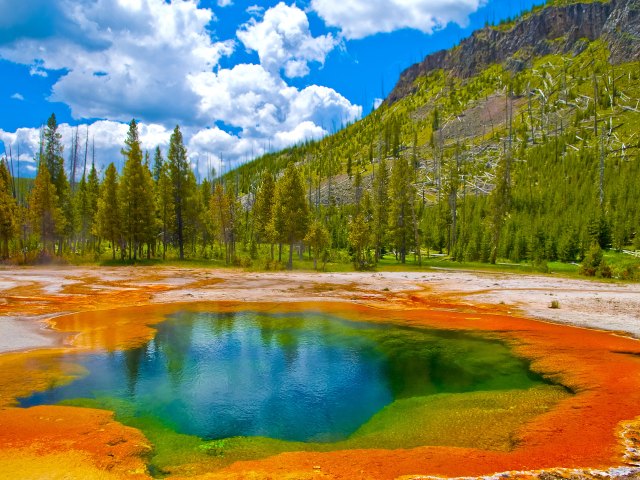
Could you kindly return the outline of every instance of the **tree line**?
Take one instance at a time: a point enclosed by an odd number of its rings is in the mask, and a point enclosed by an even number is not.
[[[58,257],[93,254],[97,258],[109,249],[113,260],[166,259],[168,249],[179,258],[219,258],[230,264],[239,264],[241,255],[254,260],[261,257],[274,264],[283,262],[283,246],[287,253],[286,265],[292,269],[294,253],[301,257],[305,252],[313,258],[315,268],[329,260],[331,249],[348,248],[356,268],[367,268],[382,256],[389,242],[393,243],[402,262],[416,241],[417,210],[410,165],[402,159],[396,160],[392,171],[383,158],[378,167],[372,191],[363,190],[360,172],[355,175],[356,202],[348,208],[314,204],[301,167],[292,162],[277,176],[266,169],[250,195],[243,195],[231,180],[205,178],[199,185],[190,164],[179,125],[172,132],[166,159],[158,146],[152,157],[142,150],[136,120],[131,121],[122,151],[125,161],[121,173],[111,162],[100,177],[94,162],[73,187],[66,173],[61,134],[54,113],[44,127],[38,162],[37,173],[30,192],[19,203],[6,158],[0,164],[0,218],[3,259],[16,258],[23,261],[40,261]],[[346,243],[340,244],[340,235]],[[238,253],[239,243],[243,254]]]

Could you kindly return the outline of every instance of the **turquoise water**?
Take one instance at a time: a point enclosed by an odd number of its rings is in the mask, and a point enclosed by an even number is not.
[[[526,361],[512,355],[507,345],[500,341],[462,332],[399,327],[392,325],[349,321],[319,312],[287,313],[260,313],[248,311],[233,313],[183,311],[158,324],[156,337],[141,348],[67,356],[85,368],[89,374],[66,385],[35,394],[21,400],[22,407],[82,399],[96,399],[106,406],[117,400],[125,401],[134,417],[154,418],[176,431],[208,439],[218,439],[237,436],[258,436],[297,441],[332,442],[345,439],[385,406],[398,399],[449,392],[522,389],[543,383],[543,379],[531,372]]]

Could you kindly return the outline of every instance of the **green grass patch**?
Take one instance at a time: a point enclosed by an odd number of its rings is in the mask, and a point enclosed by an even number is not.
[[[432,256],[428,257],[423,254],[421,266],[413,255],[407,256],[407,260],[405,264],[400,263],[391,255],[385,255],[378,264],[377,270],[382,271],[405,271],[439,269],[486,271],[508,272],[528,274],[533,273],[541,273],[558,274],[569,277],[577,277],[579,268],[578,264],[573,264],[558,262],[548,262],[546,271],[529,263],[514,263],[504,259],[499,259],[495,264],[479,262],[456,261],[447,256]]]
[[[434,254],[429,255],[423,250],[421,265],[413,253],[408,255],[404,264],[397,260],[392,253],[386,253],[372,270],[384,272],[425,271],[440,269],[505,272],[527,274],[551,274],[571,278],[589,278],[580,275],[578,263],[565,263],[557,261],[549,261],[540,266],[533,265],[529,262],[514,263],[507,259],[498,259],[496,264],[468,261],[456,261],[446,255]],[[181,261],[172,250],[168,251],[166,261],[159,258],[130,260],[112,259],[110,250],[102,254],[98,260],[90,254],[82,256],[78,255],[68,258],[69,262],[78,265],[96,265],[113,267],[120,266],[165,267],[241,269],[249,272],[272,271],[283,271],[287,270],[288,246],[283,246],[282,260],[278,261],[277,245],[275,249],[275,260],[270,260],[269,246],[263,244],[258,250],[258,256],[252,260],[247,252],[240,252],[236,261],[230,265],[218,258],[189,257]],[[613,271],[613,280],[632,281],[640,281],[640,258],[613,250],[604,251],[604,258]],[[333,272],[346,272],[355,271],[347,250],[334,250],[330,261],[322,269],[322,263],[318,261],[318,271]],[[313,261],[306,250],[301,259],[296,249],[293,259],[293,270],[314,272]]]
[[[107,398],[66,401],[65,405],[115,410],[117,420],[141,430],[154,446],[149,459],[150,470],[157,476],[172,474],[197,474],[221,468],[236,461],[258,459],[289,451],[328,451],[348,449],[374,448],[397,449],[427,445],[477,448],[501,451],[508,451],[516,447],[518,442],[518,429],[526,422],[546,411],[570,395],[562,386],[542,385],[522,390],[484,391],[465,393],[450,393],[400,399],[384,408],[346,440],[332,443],[315,443],[293,442],[261,437],[236,437],[224,439],[208,440],[176,432],[170,426],[155,418],[134,416],[133,405],[125,401]]]

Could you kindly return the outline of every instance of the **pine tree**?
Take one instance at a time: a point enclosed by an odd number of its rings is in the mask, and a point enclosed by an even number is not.
[[[405,263],[406,259],[406,255],[413,242],[414,232],[413,224],[414,218],[412,214],[414,210],[413,203],[415,200],[415,189],[411,182],[412,178],[411,169],[407,160],[403,156],[395,161],[392,172],[390,184],[390,193],[391,201],[389,209],[389,227],[392,240],[399,255],[401,263]]]
[[[491,249],[490,262],[495,263],[499,249],[505,218],[510,208],[511,198],[511,184],[508,170],[509,160],[504,158],[499,167],[497,177],[498,183],[490,195],[491,211]]]
[[[83,253],[86,247],[89,246],[93,249],[95,248],[95,223],[98,206],[99,190],[99,182],[96,169],[93,163],[87,180],[84,172],[74,197],[76,213],[79,228],[81,248]]]
[[[129,259],[137,260],[139,252],[145,243],[150,241],[152,236],[151,231],[153,227],[155,210],[153,202],[153,190],[151,173],[147,166],[143,164],[143,158],[136,120],[131,120],[127,137],[125,143],[127,147],[121,151],[126,158],[122,175],[121,186],[119,190],[123,221],[123,234],[127,241]]]
[[[143,190],[145,194],[142,198],[144,205],[145,221],[144,228],[143,241],[147,246],[147,259],[151,259],[151,253],[155,251],[156,238],[158,237],[158,225],[156,221],[155,186],[149,164],[149,157],[146,153],[144,163],[142,169],[142,176]],[[140,255],[142,255],[142,245],[140,248]]]
[[[362,195],[362,189],[363,191],[362,185],[363,181],[362,180],[362,176],[360,170],[358,169],[353,180],[353,184],[355,196],[355,200],[356,208],[359,212]]]
[[[212,184],[208,178],[204,178],[200,186],[200,196],[201,216],[202,230],[201,235],[203,254],[206,255],[206,248],[211,244],[212,236],[210,216],[208,212],[209,207],[213,190]]]
[[[445,189],[448,199],[448,204],[450,216],[448,242],[450,254],[457,254],[456,246],[458,238],[458,193],[460,186],[461,179],[460,170],[461,166],[460,151],[460,146],[456,144],[455,160],[450,163],[446,180]]]
[[[235,212],[235,207],[232,196],[229,192],[225,192],[221,183],[217,183],[214,189],[213,195],[211,196],[210,211],[212,222],[212,228],[214,233],[219,239],[225,250],[225,260],[227,264],[231,263],[235,254],[234,250],[235,224],[236,217]]]
[[[87,182],[87,203],[89,207],[88,220],[90,238],[93,242],[92,250],[96,248],[95,244],[96,234],[96,221],[98,209],[98,203],[100,192],[100,184],[97,170],[95,166],[95,162],[92,162],[91,170],[90,171]]]
[[[79,184],[78,184],[76,193],[74,196],[76,215],[78,219],[79,232],[79,241],[81,245],[81,250],[84,254],[84,250],[90,231],[90,206],[88,200],[86,176],[83,174]]]
[[[202,217],[201,213],[203,206],[199,192],[194,172],[188,168],[185,185],[185,190],[188,195],[184,204],[183,213],[184,223],[183,232],[184,245],[191,245],[191,250],[192,254],[196,254],[196,246],[199,235],[202,229]]]
[[[61,177],[64,173],[63,147],[61,141],[62,137],[58,130],[58,126],[55,114],[51,114],[44,129],[44,145],[42,150],[43,158],[51,179],[51,182],[56,186],[57,194],[60,194],[61,181]]]
[[[106,239],[111,242],[112,248],[112,257],[115,261],[116,249],[116,245],[120,244],[120,240],[122,235],[122,213],[120,201],[118,175],[115,167],[112,162],[107,168],[105,173],[105,177],[100,190],[96,219],[96,230],[99,236]],[[122,254],[124,257],[124,250]]]
[[[9,258],[9,243],[16,233],[17,227],[17,216],[18,212],[17,205],[12,193],[11,184],[11,177],[5,161],[3,159],[0,163],[0,242],[1,240],[0,258],[5,259]]]
[[[330,245],[330,236],[328,231],[324,225],[318,220],[314,220],[310,226],[307,234],[304,239],[304,240],[311,248],[313,252],[314,264],[314,269],[317,270],[317,264],[318,258],[324,258],[326,250]]]
[[[370,244],[371,238],[371,230],[370,225],[367,221],[363,212],[358,212],[349,224],[349,233],[348,237],[349,243],[353,250],[353,258],[354,268],[357,270],[361,270],[366,269],[369,265],[366,254]]]
[[[188,208],[187,204],[191,201],[194,194],[195,180],[190,182],[189,174],[193,175],[189,166],[186,149],[183,143],[183,137],[178,125],[176,126],[171,136],[168,154],[168,161],[172,183],[175,213],[175,227],[179,250],[179,256],[181,260],[184,259],[184,248],[185,212]]]
[[[44,145],[42,151],[44,157],[40,161],[45,163],[50,176],[51,181],[55,187],[58,200],[65,222],[59,224],[64,226],[57,231],[59,242],[58,252],[61,256],[65,237],[68,240],[75,232],[76,222],[75,210],[70,187],[64,168],[63,147],[61,141],[62,137],[58,130],[58,126],[55,114],[51,114],[44,129]]]
[[[293,251],[294,243],[303,239],[307,232],[309,217],[309,208],[306,198],[304,184],[299,170],[291,162],[276,185],[276,190],[273,222],[275,231],[277,232],[279,241],[289,243],[289,254],[288,269],[293,269]]]
[[[166,260],[166,252],[170,237],[170,232],[174,230],[175,212],[172,183],[170,176],[169,165],[163,161],[162,156],[156,156],[156,166],[159,162],[159,167],[158,178],[156,188],[156,201],[158,222],[161,228],[162,248],[162,258]]]
[[[263,172],[260,185],[256,193],[256,199],[253,206],[253,213],[255,233],[258,243],[266,241],[270,241],[271,245],[271,259],[273,260],[273,239],[269,228],[272,223],[274,210],[275,190],[275,182],[273,176],[267,171]]]
[[[373,231],[375,251],[375,262],[379,261],[382,255],[382,250],[387,232],[389,213],[389,174],[385,158],[380,160],[377,174],[374,179],[373,186],[373,202],[374,206],[373,221]]]
[[[157,184],[159,181],[164,161],[161,150],[158,145],[155,150],[154,156],[153,175],[154,182]]]
[[[77,228],[77,218],[74,199],[68,179],[64,170],[60,172],[56,186],[59,204],[64,217],[64,228],[58,232],[59,241],[58,254],[62,255],[65,243],[68,245],[71,241]]]
[[[34,232],[40,236],[42,251],[45,255],[49,253],[48,249],[49,245],[55,250],[53,243],[57,235],[61,234],[65,227],[65,221],[63,213],[59,206],[59,202],[55,187],[52,182],[46,163],[41,162],[29,199],[29,215]]]

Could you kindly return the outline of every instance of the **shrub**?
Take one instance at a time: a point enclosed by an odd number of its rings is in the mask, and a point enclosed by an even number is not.
[[[596,271],[596,276],[599,278],[612,278],[613,274],[611,267],[607,264],[605,260],[603,259],[598,267]]]
[[[603,261],[603,254],[602,250],[600,246],[597,242],[593,242],[589,250],[585,256],[579,270],[579,273],[586,276],[596,276],[597,273],[600,266]]]
[[[532,261],[532,270],[538,272],[545,273],[549,273],[549,268],[547,262],[543,259],[537,258]]]
[[[616,270],[615,275],[618,279],[619,278],[623,280],[640,281],[640,266],[636,265],[628,265],[620,269]]]

